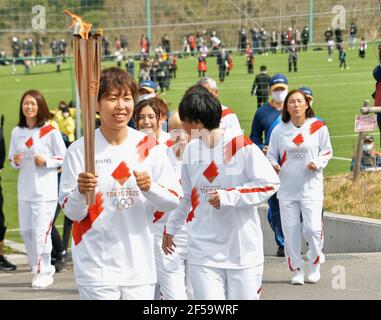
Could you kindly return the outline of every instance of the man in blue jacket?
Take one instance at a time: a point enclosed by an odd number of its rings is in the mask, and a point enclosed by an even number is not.
[[[275,74],[270,80],[270,88],[272,99],[269,103],[265,103],[262,107],[257,109],[252,124],[250,139],[266,154],[267,152],[271,133],[275,126],[281,122],[281,114],[283,107],[283,103],[288,92],[288,80],[286,76],[282,74]],[[278,246],[277,256],[284,256],[284,238],[281,223],[279,205],[278,200],[275,193],[268,201],[269,206],[268,219],[271,227],[275,234],[275,239]]]

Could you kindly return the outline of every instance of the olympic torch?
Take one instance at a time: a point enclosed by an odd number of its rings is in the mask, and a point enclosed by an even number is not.
[[[85,165],[85,171],[95,174],[95,148],[94,143],[96,107],[99,88],[102,52],[102,31],[98,30],[92,34],[91,30],[92,24],[84,22],[80,16],[76,15],[65,9],[63,12],[67,14],[72,18],[72,22],[69,28],[74,30],[73,35],[73,51],[76,82],[79,95],[84,133]],[[86,203],[89,205],[95,204],[95,191],[86,193]]]

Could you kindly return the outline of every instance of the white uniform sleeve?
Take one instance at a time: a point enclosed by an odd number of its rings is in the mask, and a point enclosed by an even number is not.
[[[169,159],[163,149],[157,147],[157,152],[154,152],[152,156],[154,163],[153,177],[151,177],[151,189],[147,192],[141,192],[152,204],[158,211],[168,212],[174,210],[179,204],[179,200],[181,192],[181,187],[178,181],[175,176],[175,174]]]
[[[278,190],[280,182],[278,176],[267,159],[255,144],[246,148],[245,165],[243,174],[250,180],[243,185],[224,190],[217,190],[220,197],[220,201],[221,207],[231,206],[240,207],[250,206],[259,204],[266,200]]]
[[[65,154],[66,152],[66,147],[63,140],[62,136],[58,130],[54,130],[52,136],[51,134],[52,152],[52,157],[45,159],[46,161],[46,167],[49,168],[54,168],[61,167],[63,163]]]
[[[189,177],[188,170],[186,164],[182,164],[181,179],[184,195],[180,200],[180,204],[177,209],[169,213],[168,220],[166,226],[166,233],[168,234],[175,235],[182,227],[185,223],[187,215],[192,209],[191,199],[192,189],[191,181]]]
[[[270,161],[271,165],[276,166],[274,165],[279,165],[280,154],[280,150],[278,140],[278,130],[275,128],[271,134],[270,136],[269,147],[266,155],[268,160]]]
[[[312,160],[316,165],[318,170],[321,169],[321,170],[325,168],[332,157],[333,155],[333,151],[332,146],[331,144],[328,130],[326,126],[323,126],[319,131],[319,151],[318,156],[316,159]]]
[[[10,144],[8,155],[11,167],[15,169],[20,169],[21,165],[16,165],[13,161],[13,159],[14,155],[18,153],[17,150],[16,143],[17,139],[16,132],[16,128],[12,130]]]
[[[78,185],[77,181],[79,173],[84,172],[80,160],[75,158],[74,149],[69,148],[66,155],[62,168],[62,172],[60,184],[59,197],[59,202],[66,216],[71,220],[76,221],[80,221],[86,217],[88,213],[88,206],[86,205],[85,196],[80,193],[78,189]]]
[[[242,129],[239,122],[238,118],[236,114],[230,114],[228,117],[228,121],[230,122],[230,126],[233,131],[235,135],[242,135]]]

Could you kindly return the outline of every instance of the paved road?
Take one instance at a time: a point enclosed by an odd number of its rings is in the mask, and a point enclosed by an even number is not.
[[[352,299],[356,300],[367,299],[381,299],[381,253],[368,253],[364,254],[335,254],[327,255],[326,263],[322,265],[322,280],[316,284],[306,284],[302,286],[294,286],[289,284],[290,274],[284,259],[275,257],[266,257],[263,280],[263,289],[262,300],[273,299],[277,300],[312,299]],[[22,254],[15,254],[7,257],[19,266],[16,272],[0,272],[0,300],[7,299],[17,300],[21,299],[42,300],[46,299],[61,300],[69,299],[73,300],[80,299],[75,285],[71,263],[63,271],[55,275],[55,282],[50,288],[43,290],[36,290],[31,288],[30,284],[32,276],[26,263],[26,256]]]

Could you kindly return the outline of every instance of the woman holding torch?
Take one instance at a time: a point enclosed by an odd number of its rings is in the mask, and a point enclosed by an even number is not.
[[[179,205],[178,193],[181,189],[165,152],[154,138],[126,126],[132,116],[137,89],[137,85],[126,71],[114,67],[105,70],[101,73],[97,107],[101,120],[101,127],[95,131],[95,175],[84,170],[84,139],[80,138],[69,147],[63,167],[60,189],[60,203],[67,216],[73,221],[73,239],[72,252],[75,276],[81,299],[153,299],[156,280],[152,225],[153,212],[146,209],[154,206],[158,211],[169,212]],[[86,205],[85,193],[95,190],[96,196],[96,204],[90,206]]]

